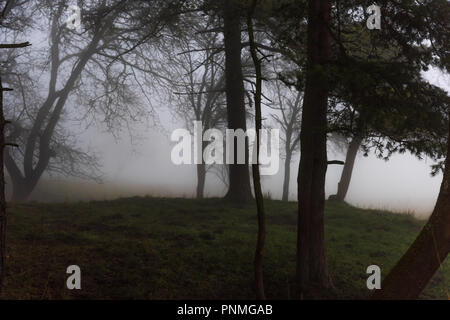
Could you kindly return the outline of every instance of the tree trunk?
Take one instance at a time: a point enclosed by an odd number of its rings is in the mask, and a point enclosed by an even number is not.
[[[338,189],[337,194],[332,199],[343,202],[347,194],[351,179],[355,161],[357,154],[362,142],[362,137],[357,136],[352,139],[349,145],[349,147],[347,151],[346,158],[343,170],[341,176],[340,181],[338,184]]]
[[[35,185],[30,181],[27,182],[25,179],[21,178],[18,179],[11,176],[10,175],[13,189],[12,192],[11,201],[17,203],[21,203],[26,202],[29,198],[31,194],[34,189]]]
[[[426,286],[448,255],[450,250],[450,192],[449,188],[450,180],[450,129],[445,172],[438,199],[434,210],[432,216],[415,241],[409,249],[383,281],[381,290],[377,290],[373,296],[374,299],[417,299]]]
[[[262,127],[262,114],[261,110],[262,88],[262,69],[261,62],[258,56],[254,36],[252,16],[258,0],[253,0],[252,6],[249,12],[247,22],[251,56],[255,67],[255,75],[256,79],[254,99],[255,105],[255,118],[256,140],[256,163],[252,164],[253,180],[254,190],[257,208],[258,228],[257,242],[255,254],[254,264],[256,295],[257,299],[261,300],[265,300],[265,294],[263,276],[263,254],[265,242],[265,235],[266,231],[265,222],[265,217],[264,202],[261,184],[259,165],[260,141],[260,131]]]
[[[226,92],[227,106],[228,129],[239,129],[246,130],[245,95],[241,59],[241,25],[240,21],[241,11],[235,0],[224,0],[224,33],[225,55]],[[245,147],[246,157],[246,164],[237,164],[237,143],[234,144],[234,164],[230,164],[229,169],[229,189],[225,198],[231,202],[244,203],[251,201],[253,198],[251,193],[250,178],[248,167],[248,140],[246,139]]]
[[[289,194],[290,174],[291,156],[292,155],[288,153],[286,156],[284,167],[284,175],[283,190],[282,201],[288,201],[289,199]]]
[[[5,187],[4,176],[4,167],[3,150],[5,146],[4,131],[5,122],[3,110],[3,88],[2,83],[0,77],[0,147],[2,152],[0,152],[0,290],[1,292],[4,277],[5,273],[6,253],[6,225],[7,221],[6,210]]]
[[[297,282],[300,298],[312,292],[314,288],[328,288],[330,284],[328,273],[324,235],[325,178],[327,169],[327,158],[326,139],[328,95],[328,66],[331,55],[331,40],[329,30],[331,2],[323,0],[310,0],[308,8],[308,49],[307,74],[302,118],[301,139],[301,155],[298,179],[298,227],[297,250]]]
[[[34,171],[31,176],[24,176],[7,150],[4,150],[4,162],[5,166],[8,171],[11,180],[12,186],[12,192],[11,201],[20,203],[21,202],[26,202],[36,186],[43,172],[44,171]],[[48,164],[49,157],[44,157],[43,155],[42,160],[47,159],[47,162],[40,162],[46,167]]]
[[[6,253],[6,232],[7,216],[6,209],[7,207],[5,195],[5,183],[4,179],[5,157],[5,149],[6,145],[4,131],[6,122],[4,117],[3,100],[3,91],[8,90],[3,88],[1,76],[0,77],[0,293],[3,286],[3,282],[5,275]],[[6,44],[2,45],[3,48],[26,47],[31,45],[27,42],[19,44]],[[5,15],[7,11],[3,11],[3,15]]]
[[[203,199],[204,197],[204,192],[206,173],[206,166],[203,162],[202,164],[197,164],[197,191],[196,195],[197,199]]]

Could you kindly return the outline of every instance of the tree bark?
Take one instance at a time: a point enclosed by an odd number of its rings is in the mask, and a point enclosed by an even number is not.
[[[331,285],[328,273],[324,235],[325,178],[327,169],[327,159],[326,138],[328,95],[328,66],[331,55],[331,39],[329,30],[331,2],[324,0],[310,0],[308,8],[307,72],[302,119],[301,138],[301,157],[299,166],[298,185],[298,227],[297,250],[297,285],[300,298],[312,292],[314,288],[327,288]]]
[[[197,191],[196,195],[197,199],[203,199],[204,197],[204,191],[206,176],[206,166],[203,162],[202,164],[197,164]]]
[[[355,136],[350,143],[347,151],[346,158],[343,170],[341,176],[340,181],[338,184],[338,190],[336,195],[331,197],[335,200],[342,202],[345,200],[351,180],[353,170],[355,161],[357,154],[362,142],[363,138],[359,136]]]
[[[286,156],[284,167],[284,175],[283,190],[282,201],[288,201],[289,199],[289,193],[290,175],[291,155],[288,153]]]
[[[227,107],[228,129],[239,129],[246,130],[245,95],[241,59],[241,20],[240,22],[241,11],[235,0],[224,0],[224,34],[225,56],[226,91]],[[234,144],[234,164],[230,164],[229,169],[229,189],[225,198],[231,202],[240,203],[247,203],[253,199],[251,192],[249,169],[248,168],[248,139],[246,139],[245,147],[246,157],[246,164],[237,164],[237,143]]]
[[[450,250],[450,191],[449,187],[450,183],[450,130],[445,170],[439,196],[434,210],[428,222],[409,249],[387,276],[383,282],[381,290],[377,290],[373,296],[374,299],[417,299],[433,276],[446,258]]]

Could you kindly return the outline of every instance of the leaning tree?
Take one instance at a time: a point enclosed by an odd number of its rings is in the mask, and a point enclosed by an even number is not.
[[[394,267],[382,283],[382,289],[374,293],[373,298],[378,299],[417,299],[435,273],[442,265],[450,251],[450,192],[449,187],[450,181],[450,126],[446,137],[447,139],[446,158],[443,164],[443,180],[435,208],[429,220],[414,242],[400,260]],[[448,27],[450,23],[450,5],[448,1],[423,1],[415,12],[418,18],[420,30],[430,39],[436,65],[448,73],[450,69],[450,53],[447,48],[450,40],[450,31]],[[446,115],[450,117],[450,104],[448,101]]]
[[[29,55],[17,59],[16,64],[22,65],[22,71],[5,75],[5,81],[24,84],[23,95],[17,94],[13,109],[6,111],[13,121],[8,135],[20,146],[15,150],[5,152],[5,165],[12,182],[13,192],[12,199],[17,202],[26,200],[45,171],[51,170],[68,175],[96,176],[94,155],[78,148],[76,142],[61,125],[69,112],[68,107],[75,97],[78,105],[83,108],[75,113],[76,120],[99,121],[106,124],[108,129],[115,130],[123,121],[140,118],[146,111],[134,87],[138,87],[136,74],[143,73],[140,57],[134,54],[134,50],[159,36],[184,8],[184,1],[154,1],[150,2],[138,1],[81,1],[81,30],[65,27],[68,2],[64,0],[55,2],[45,1],[33,4],[34,26],[38,28],[45,23],[49,24],[49,47],[38,51],[31,51]],[[36,65],[39,72],[46,74],[48,82],[43,88],[37,78],[38,74],[30,65]],[[25,78],[32,79],[30,86],[26,86]],[[32,99],[29,95],[34,90]]]

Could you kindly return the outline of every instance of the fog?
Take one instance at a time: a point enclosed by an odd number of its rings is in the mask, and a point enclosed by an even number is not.
[[[102,184],[90,183],[88,188],[80,187],[75,190],[57,188],[48,200],[98,200],[137,195],[180,197],[194,197],[196,185],[196,165],[174,165],[171,161],[170,154],[175,143],[170,141],[170,130],[183,127],[182,123],[175,120],[166,106],[156,106],[158,126],[151,121],[134,125],[133,131],[140,136],[135,140],[128,132],[124,132],[117,138],[100,128],[91,126],[88,130],[80,133],[80,142],[98,151],[101,157],[103,177]],[[374,209],[383,209],[401,213],[413,214],[421,218],[427,218],[433,209],[440,187],[442,175],[431,176],[431,166],[434,162],[429,159],[419,160],[410,154],[395,155],[388,161],[380,160],[372,154],[365,158],[360,152],[356,160],[352,179],[346,200],[350,204],[360,207]],[[264,194],[269,194],[274,199],[280,199],[283,180],[283,161],[281,161],[278,175],[263,177]],[[227,188],[214,174],[208,174],[205,193],[209,197],[223,196]],[[336,192],[342,168],[338,166],[330,166],[327,173],[326,192],[327,197]],[[291,164],[290,201],[296,201],[296,179],[298,171],[299,154],[297,153]],[[432,70],[424,76],[431,82],[448,90],[448,76]],[[330,150],[329,158],[344,160],[346,155]],[[39,200],[42,196],[34,195],[33,200]],[[73,130],[83,130],[80,126]]]
[[[36,201],[59,201],[98,200],[137,195],[180,197],[194,197],[196,185],[196,165],[185,165],[177,166],[172,163],[170,158],[171,150],[175,143],[170,141],[170,132],[176,128],[183,128],[183,123],[175,119],[170,111],[171,106],[162,104],[159,98],[150,108],[154,118],[132,123],[132,135],[126,130],[115,136],[105,130],[101,125],[85,127],[68,121],[65,125],[77,134],[79,145],[95,150],[100,156],[102,168],[102,183],[81,181],[77,179],[46,175],[30,198]],[[434,163],[429,159],[419,160],[410,154],[395,155],[387,162],[376,158],[372,153],[367,158],[359,154],[356,161],[351,183],[346,200],[353,205],[365,208],[385,209],[401,213],[406,213],[425,218],[432,212],[439,191],[442,175],[432,176],[430,166]],[[281,159],[278,175],[263,177],[263,193],[274,199],[280,199],[283,180],[283,162]],[[224,195],[226,188],[216,176],[208,173],[205,194],[209,197],[216,197]],[[335,193],[342,169],[340,166],[330,166],[327,173],[326,188],[327,197]],[[432,83],[449,91],[450,78],[439,71],[432,69],[424,76]],[[299,154],[295,155],[291,165],[290,200],[296,201],[296,180],[298,169]],[[345,154],[329,152],[329,159],[345,160]],[[76,115],[78,107],[74,101],[70,101],[68,109]],[[64,182],[66,187],[50,187],[50,181]],[[42,43],[42,39],[37,33],[33,38],[37,44]],[[42,83],[48,82],[44,76]]]
[[[119,187],[118,192],[123,195],[130,195],[127,189],[133,186],[137,189],[130,188],[141,195],[170,196],[181,196],[194,197],[196,185],[196,169],[194,165],[173,165],[170,158],[171,149],[174,144],[167,136],[158,131],[150,129],[147,133],[147,139],[133,146],[126,137],[119,141],[107,134],[95,134],[84,139],[97,146],[102,155],[104,178],[104,185],[112,184]],[[400,213],[413,213],[422,217],[426,217],[431,213],[438,194],[442,176],[431,177],[430,165],[434,162],[427,160],[421,161],[410,155],[394,155],[389,162],[378,159],[372,155],[365,157],[359,155],[356,161],[353,175],[347,198],[349,203],[360,207],[378,209],[388,209]],[[283,180],[283,167],[281,162],[279,173],[274,176],[267,176],[263,178],[264,194],[270,193],[273,199],[280,199]],[[335,193],[342,169],[338,166],[330,166],[327,175],[326,192],[327,196]],[[206,196],[220,196],[224,194],[225,187],[218,178],[211,174],[207,176]],[[298,170],[299,155],[291,163],[290,200],[295,201],[296,197],[296,178]],[[330,153],[330,158],[343,159],[344,155]]]

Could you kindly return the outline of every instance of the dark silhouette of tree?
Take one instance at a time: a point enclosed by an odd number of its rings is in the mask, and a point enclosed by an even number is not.
[[[248,92],[245,87],[244,82],[253,82],[250,78],[254,77],[254,73],[253,66],[250,67],[247,61],[248,57],[242,54],[242,49],[250,46],[250,41],[246,39],[242,29],[242,22],[244,15],[249,6],[249,2],[234,0],[227,0],[215,1],[207,0],[199,3],[198,7],[205,11],[207,15],[218,17],[222,24],[203,31],[204,32],[222,32],[224,45],[221,47],[215,47],[217,54],[223,50],[225,54],[226,96],[227,100],[227,129],[239,130],[240,129],[245,132],[247,127],[246,121],[249,114],[245,107],[246,97],[250,104],[251,104]],[[230,164],[226,167],[229,174],[228,182],[228,191],[225,197],[229,201],[237,203],[246,203],[252,200],[250,180],[248,154],[246,154],[245,160],[245,164],[237,164],[237,145],[235,142],[234,157],[234,164]],[[255,40],[254,44],[257,48],[272,51],[279,53],[281,51],[261,42],[258,36],[261,33],[259,29],[255,33]],[[255,13],[259,13],[264,7],[263,2],[256,5]],[[248,140],[246,137],[246,153],[248,153]]]
[[[381,290],[377,290],[373,296],[374,299],[417,299],[450,252],[450,191],[449,187],[450,181],[450,125],[448,133],[443,136],[447,139],[446,158],[443,170],[443,180],[435,208],[429,220],[415,241],[383,281]],[[448,1],[426,1],[421,4],[418,14],[423,20],[419,20],[420,25],[430,36],[432,44],[432,51],[437,59],[436,64],[442,69],[448,72],[450,68],[449,52],[446,48],[450,39],[450,32],[448,28],[450,21],[450,5]],[[447,118],[450,112],[450,101],[447,96],[446,111]]]
[[[361,146],[363,139],[361,136],[354,136],[349,143],[346,155],[345,162],[338,186],[337,194],[329,197],[331,198],[329,199],[338,201],[343,202],[347,194],[349,187],[356,157]]]
[[[417,238],[408,250],[383,281],[381,290],[377,290],[373,296],[374,299],[417,299],[450,252],[450,144],[450,139],[448,139],[447,154],[444,175],[438,199],[434,210],[429,220]],[[450,127],[449,129],[449,138],[450,136]]]
[[[13,89],[4,87],[2,81],[2,76],[3,70],[0,73],[0,152],[0,229],[0,293],[2,289],[5,274],[6,256],[6,244],[7,206],[5,194],[4,154],[5,149],[8,145],[16,147],[18,146],[5,140],[5,126],[10,122],[6,120],[5,121],[3,100],[4,92],[12,91]],[[19,24],[23,24],[25,19],[23,15],[21,18],[14,17],[13,22],[9,21],[6,19],[8,15],[18,4],[16,1],[10,0],[5,3],[3,7],[0,7],[0,26],[3,28],[13,28]],[[27,47],[31,44],[27,42],[22,43],[4,44],[0,44],[0,49],[14,49]]]
[[[366,22],[368,15],[356,13],[366,11],[366,1],[352,1],[340,2],[331,7],[331,1],[308,1],[308,20],[305,24],[305,2],[288,3],[281,7],[274,16],[263,20],[266,25],[277,38],[276,44],[289,52],[285,55],[297,64],[297,85],[300,90],[305,89],[301,135],[301,157],[298,182],[299,202],[297,268],[299,289],[306,293],[318,287],[330,287],[330,282],[327,271],[325,250],[323,240],[324,178],[326,171],[326,135],[333,133],[340,133],[347,137],[357,136],[361,129],[356,125],[361,118],[364,130],[369,127],[369,139],[365,138],[362,148],[366,154],[370,146],[380,158],[388,159],[392,153],[409,151],[416,156],[432,155],[434,160],[442,155],[444,147],[442,129],[447,127],[446,94],[422,80],[420,72],[431,65],[447,69],[448,53],[444,48],[448,38],[445,14],[448,1],[400,2],[382,1],[378,4],[382,7],[383,21],[381,30],[366,31]],[[405,12],[415,12],[414,20]],[[304,84],[305,64],[306,58],[306,84]],[[307,44],[302,40],[307,32]]]
[[[254,0],[250,6],[247,20],[247,24],[251,54],[255,69],[255,82],[254,103],[255,109],[256,151],[256,163],[252,163],[253,183],[257,209],[258,225],[258,230],[256,250],[255,254],[254,265],[256,292],[257,299],[265,299],[264,283],[263,276],[263,255],[266,229],[265,224],[265,217],[264,202],[262,190],[259,166],[260,140],[260,131],[262,128],[262,113],[261,109],[262,93],[262,66],[261,59],[258,55],[255,39],[253,21],[253,16],[258,0]]]
[[[4,117],[3,110],[3,91],[9,91],[12,89],[4,88],[2,84],[1,75],[0,77],[0,148],[3,150],[0,154],[0,165],[1,163],[0,172],[0,290],[1,292],[4,277],[5,273],[6,255],[6,230],[7,218],[6,207],[7,207],[5,195],[4,166],[3,151],[6,146],[4,134],[5,127],[6,121]],[[3,48],[8,48],[8,46],[3,44]],[[9,48],[13,48],[15,45],[11,45]]]
[[[331,57],[331,35],[329,30],[331,18],[331,1],[311,0],[308,7],[307,57],[306,80],[302,112],[301,145],[301,158],[299,167],[298,186],[298,231],[297,264],[297,283],[302,294],[313,284],[327,288],[331,285],[328,272],[324,234],[325,176],[327,169],[327,152],[326,148],[327,140],[327,112],[329,88],[329,65]]]
[[[49,70],[48,92],[46,97],[34,99],[33,111],[26,108],[24,113],[19,113],[20,118],[14,119],[10,137],[21,147],[17,150],[5,152],[5,164],[12,181],[13,192],[12,201],[22,201],[26,200],[46,170],[51,170],[68,175],[98,178],[95,156],[83,151],[77,150],[68,140],[67,135],[58,128],[70,96],[76,94],[80,105],[87,108],[86,118],[95,114],[104,116],[104,122],[111,131],[117,129],[124,120],[136,119],[144,113],[131,87],[136,72],[145,72],[136,61],[131,59],[134,50],[153,39],[172,21],[176,19],[183,3],[179,1],[159,1],[145,2],[141,1],[83,2],[82,15],[83,33],[64,27],[64,12],[68,1],[62,0],[55,2],[39,2],[33,8],[42,19],[39,23],[47,19],[50,25],[49,38],[50,46],[48,59],[43,66],[43,70]],[[85,165],[83,170],[76,164],[80,162]]]
[[[224,41],[225,51],[225,64],[226,86],[227,109],[228,129],[238,130],[239,129],[246,131],[245,93],[244,84],[244,79],[242,69],[241,52],[242,48],[241,43],[241,17],[243,7],[240,6],[238,1],[232,0],[223,0]],[[250,179],[248,167],[248,139],[245,139],[245,149],[246,155],[244,164],[238,164],[237,149],[238,151],[238,144],[234,143],[234,164],[229,164],[229,189],[225,197],[229,201],[237,203],[245,203],[251,201],[253,197],[251,192]]]

